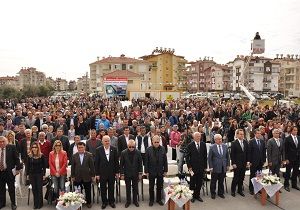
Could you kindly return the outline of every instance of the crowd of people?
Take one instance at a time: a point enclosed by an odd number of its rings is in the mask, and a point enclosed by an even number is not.
[[[83,187],[88,208],[92,207],[91,196],[91,182],[100,182],[102,209],[109,205],[115,209],[114,184],[118,178],[126,182],[126,208],[133,204],[138,207],[138,182],[144,178],[149,179],[149,206],[154,206],[155,197],[158,205],[163,205],[162,198],[164,179],[168,171],[168,156],[178,164],[178,176],[181,180],[190,175],[190,188],[193,192],[192,202],[198,201],[203,202],[200,192],[206,172],[211,174],[210,190],[212,199],[216,199],[216,195],[224,199],[224,181],[227,171],[232,170],[234,174],[231,186],[231,195],[235,197],[236,193],[245,197],[243,185],[246,170],[250,168],[250,179],[264,167],[269,167],[270,173],[279,176],[280,167],[286,167],[284,190],[289,191],[290,179],[292,188],[300,190],[297,184],[300,156],[300,107],[296,105],[290,107],[277,105],[271,106],[250,105],[246,102],[199,99],[180,99],[165,101],[154,99],[132,99],[129,106],[123,106],[119,98],[80,97],[76,98],[51,100],[47,98],[30,98],[19,101],[13,100],[0,100],[0,209],[6,205],[6,184],[7,184],[13,210],[17,209],[15,197],[15,178],[23,167],[28,183],[32,185],[35,210],[43,207],[43,196],[42,188],[47,169],[49,169],[54,188],[55,199],[65,190],[65,183],[67,176],[67,167],[71,166],[71,179],[74,187]],[[249,181],[249,193],[254,194],[252,182]],[[188,167],[188,172],[183,170],[184,163]],[[156,182],[156,197],[154,190]]]

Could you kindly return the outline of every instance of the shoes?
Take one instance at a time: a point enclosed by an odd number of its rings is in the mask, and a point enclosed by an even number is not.
[[[107,204],[102,204],[101,208],[104,209],[106,208]]]
[[[233,192],[230,194],[234,197],[235,197],[235,193]]]
[[[126,203],[125,206],[125,208],[128,208],[130,205],[130,203]]]
[[[87,204],[87,208],[91,208],[92,206],[92,204]]]
[[[300,188],[297,186],[293,186],[292,188],[297,190],[300,191]]]
[[[289,192],[290,192],[290,188],[288,186],[283,188],[285,189],[285,190]]]
[[[279,193],[282,193],[281,189],[280,191],[279,189]]]
[[[214,199],[216,198],[216,195],[212,194],[214,195],[211,195],[211,198]]]
[[[195,202],[195,198],[192,198],[191,201],[193,204]]]
[[[254,195],[254,192],[252,191],[249,192],[251,193],[249,194]]]
[[[237,193],[243,197],[245,197],[245,194],[243,192],[239,192]]]
[[[196,198],[198,201],[203,202],[202,198],[200,197]]]
[[[161,201],[156,202],[161,206],[163,206],[165,204]]]
[[[225,196],[222,194],[218,195],[220,198],[225,199]]]
[[[134,205],[137,207],[139,207],[139,203],[138,202],[134,202]]]
[[[12,210],[16,210],[17,208],[17,206],[13,204],[12,203],[11,208]]]
[[[116,208],[116,205],[113,203],[112,203],[109,205],[113,208]]]
[[[149,206],[153,206],[153,203],[155,202],[151,201],[149,202]]]

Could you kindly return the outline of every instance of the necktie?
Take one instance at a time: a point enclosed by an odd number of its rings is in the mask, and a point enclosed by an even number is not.
[[[257,140],[257,144],[260,150],[260,142],[261,141]]]
[[[244,150],[244,146],[243,141],[240,141],[241,146],[242,150],[243,152]]]
[[[223,155],[222,149],[220,144],[219,146],[218,144],[219,150],[219,154],[222,155]]]
[[[4,169],[4,150],[2,147],[1,151],[0,164],[0,171],[3,171]]]
[[[280,143],[278,139],[276,139],[277,146],[280,147]]]
[[[298,146],[298,141],[296,136],[294,136],[294,141],[297,148]]]
[[[200,146],[198,142],[197,145],[197,150],[200,151]]]

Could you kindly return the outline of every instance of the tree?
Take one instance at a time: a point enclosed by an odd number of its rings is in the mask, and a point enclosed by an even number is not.
[[[21,94],[18,90],[13,87],[9,86],[4,86],[0,88],[0,98],[3,99],[19,98],[21,95]]]

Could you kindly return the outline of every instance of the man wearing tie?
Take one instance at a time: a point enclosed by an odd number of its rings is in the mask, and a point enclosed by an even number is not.
[[[115,179],[119,177],[119,160],[117,150],[116,148],[110,145],[110,137],[106,135],[102,137],[102,142],[103,146],[101,146],[96,149],[95,162],[96,173],[96,177],[100,182],[101,193],[102,205],[102,209],[105,209],[108,204],[113,208],[116,208],[115,204],[114,191],[114,187]],[[108,198],[107,195],[107,190],[108,192]]]
[[[222,143],[222,136],[219,134],[215,134],[214,137],[215,144],[213,144],[210,148],[208,156],[208,161],[210,170],[212,174],[211,175],[211,186],[210,184],[211,198],[215,200],[216,194],[216,183],[218,180],[218,196],[222,198],[225,198],[224,193],[224,180],[226,173],[226,172],[229,168],[230,161],[229,160],[229,155],[227,145],[223,144]]]
[[[292,188],[297,189],[295,190],[300,190],[300,189],[297,185],[297,179],[299,171],[299,161],[300,147],[299,143],[300,139],[297,135],[298,129],[295,125],[291,130],[291,135],[286,138],[284,143],[286,164],[286,174],[285,178],[284,185],[285,190],[289,192],[290,191],[289,186],[289,182],[291,171],[292,168],[293,170],[291,180],[292,184]]]
[[[78,186],[83,185],[85,190],[85,195],[88,209],[92,207],[91,200],[91,182],[94,181],[95,177],[95,170],[93,158],[93,155],[85,150],[85,143],[80,141],[77,145],[78,152],[77,153],[73,155],[72,160],[71,169],[71,173],[72,181],[74,182],[74,186]]]
[[[257,171],[261,171],[264,164],[266,160],[266,149],[265,144],[263,140],[261,140],[262,136],[261,137],[261,132],[259,129],[255,129],[254,134],[255,132],[255,136],[249,143],[249,155],[250,169],[249,188],[250,194],[253,195],[254,193],[253,185],[251,179],[256,176],[255,175]]]
[[[200,192],[202,185],[203,181],[204,171],[207,167],[207,153],[206,144],[202,141],[201,140],[201,134],[198,132],[194,132],[193,137],[194,141],[190,143],[187,147],[187,153],[186,160],[188,169],[190,172],[191,176],[190,189],[195,191],[193,193],[193,198],[190,200],[194,203],[197,198],[198,201],[203,202],[202,198],[200,196]]]
[[[236,186],[238,186],[238,194],[239,194],[243,197],[245,196],[243,192],[243,183],[245,175],[247,165],[249,165],[248,158],[248,145],[247,141],[244,140],[244,133],[243,129],[237,129],[236,134],[236,140],[232,142],[231,149],[231,156],[232,166],[234,171],[234,175],[231,186],[231,195],[235,198]]]
[[[273,129],[272,134],[273,134],[273,138],[269,139],[269,140],[267,143],[267,156],[269,168],[274,176],[275,173],[279,178],[279,173],[282,161],[283,161],[283,140],[279,138],[280,133],[278,129]]]
[[[20,159],[19,159],[15,145],[12,145],[8,144],[8,141],[6,137],[2,136],[0,136],[0,209],[5,207],[6,205],[6,185],[7,185],[10,198],[11,202],[11,206],[12,210],[16,210],[17,208],[16,204],[15,189],[15,175],[19,174],[19,170],[23,169],[20,163]],[[15,174],[11,171],[15,168]]]

